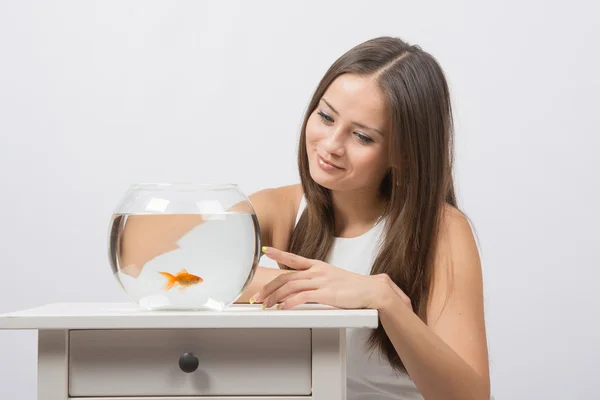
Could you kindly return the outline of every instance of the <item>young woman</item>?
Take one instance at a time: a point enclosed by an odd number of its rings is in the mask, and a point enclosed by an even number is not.
[[[343,308],[377,308],[381,320],[378,329],[351,329],[347,331],[347,399],[354,400],[412,399],[443,400],[490,399],[490,387],[480,259],[468,220],[457,208],[452,177],[452,117],[449,91],[442,69],[430,54],[397,38],[383,37],[363,42],[340,57],[328,70],[315,91],[302,126],[298,158],[301,184],[262,190],[249,196],[259,222],[265,254],[279,264],[280,268],[258,267],[253,279],[237,302],[260,302],[265,307],[288,309],[307,301]],[[131,217],[127,221],[128,236],[123,238],[121,262],[128,270],[122,272],[136,278],[150,259],[178,248],[178,240],[201,222],[201,215],[150,219]],[[247,211],[247,202],[231,208]]]
[[[343,308],[371,308],[379,311],[380,325],[376,330],[353,329],[348,332],[348,400],[397,399],[490,399],[490,387],[483,301],[482,274],[478,251],[468,220],[457,208],[452,176],[452,144],[453,126],[449,90],[442,69],[430,54],[397,38],[381,37],[364,42],[345,53],[332,65],[320,82],[311,100],[302,126],[298,160],[301,184],[263,190],[249,196],[259,219],[265,255],[278,262],[281,269],[259,267],[253,280],[238,302],[262,302],[264,307],[288,309],[308,301]]]

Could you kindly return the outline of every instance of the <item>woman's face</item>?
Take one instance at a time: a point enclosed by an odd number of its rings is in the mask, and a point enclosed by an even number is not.
[[[332,190],[344,191],[370,189],[377,190],[389,166],[388,157],[388,139],[391,124],[389,111],[383,94],[372,78],[349,74],[345,74],[338,77],[330,86],[320,100],[314,112],[310,115],[306,128],[306,142],[310,173],[313,179],[320,185]]]

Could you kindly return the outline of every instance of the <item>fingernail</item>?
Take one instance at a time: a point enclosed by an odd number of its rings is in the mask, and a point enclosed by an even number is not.
[[[249,303],[252,304],[256,301],[255,300],[252,296],[249,300]]]
[[[280,304],[277,304],[276,309],[279,310],[280,310]]]
[[[262,246],[262,251],[263,253],[267,253],[269,248],[266,246]]]
[[[249,301],[250,301],[251,304],[258,301],[260,296],[260,293],[258,292],[252,296]]]
[[[264,310],[266,309],[266,305],[264,304],[263,303],[261,307],[263,311]]]

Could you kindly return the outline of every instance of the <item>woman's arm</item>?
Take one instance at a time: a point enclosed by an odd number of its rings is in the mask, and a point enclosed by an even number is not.
[[[295,269],[295,273],[281,274],[261,288],[254,298],[268,308],[277,304],[279,309],[288,309],[303,303],[312,302],[343,308],[374,308],[378,310],[382,325],[407,369],[411,378],[427,400],[475,399],[481,400],[490,398],[490,388],[487,349],[483,310],[482,274],[477,248],[467,219],[457,211],[450,209],[442,220],[435,261],[435,269],[426,324],[415,314],[410,306],[410,300],[386,274],[364,276],[317,260],[313,260],[274,248],[266,249],[267,257]]]
[[[251,196],[251,201],[255,209],[260,226],[261,232],[261,246],[272,246],[274,240],[273,236],[276,229],[275,224],[276,218],[281,224],[281,220],[286,220],[285,210],[292,209],[288,205],[293,202],[294,198],[298,197],[296,189],[292,186],[286,186],[276,189],[266,189]],[[242,294],[234,303],[249,303],[250,297],[271,281],[287,271],[279,268],[271,268],[258,266],[253,278]]]
[[[390,280],[389,290],[384,291],[375,301],[382,325],[407,369],[411,378],[426,400],[476,399],[481,400],[490,398],[490,385],[483,303],[482,273],[478,252],[468,220],[456,210],[449,210],[442,221],[437,254],[435,276],[428,308],[427,325],[410,309]]]

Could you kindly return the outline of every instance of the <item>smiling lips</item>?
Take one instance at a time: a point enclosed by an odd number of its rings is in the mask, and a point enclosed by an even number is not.
[[[318,164],[321,168],[327,171],[336,171],[343,170],[343,168],[329,162],[328,162],[319,155],[317,153]]]

